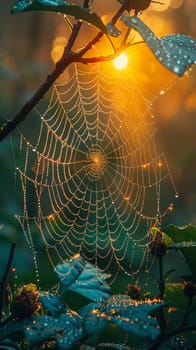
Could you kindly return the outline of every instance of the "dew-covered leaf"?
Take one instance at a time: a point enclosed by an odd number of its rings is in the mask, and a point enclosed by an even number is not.
[[[184,242],[176,243],[170,245],[170,250],[171,248],[175,249],[188,248],[192,247],[196,247],[196,242],[192,241],[188,242]]]
[[[85,332],[88,334],[94,334],[95,330],[98,332],[102,330],[108,323],[110,321],[105,313],[100,311],[99,309],[94,309],[85,317],[83,323]]]
[[[59,319],[52,316],[36,316],[38,317],[33,317],[30,319],[26,319],[25,324],[25,334],[26,338],[29,342],[34,343],[40,342],[47,339],[52,336],[57,335],[58,333],[63,331],[64,327],[64,326],[59,320]]]
[[[62,299],[61,299],[56,295],[52,293],[46,292],[41,292],[40,294],[40,298],[39,298],[41,302],[50,313],[53,316],[57,316],[66,311],[68,307],[67,306]]]
[[[164,229],[164,233],[170,237],[176,246],[177,243],[177,245],[176,249],[180,249],[180,250],[183,255],[192,274],[192,279],[195,283],[196,281],[196,268],[195,270],[196,262],[196,249],[195,245],[196,241],[196,227],[193,226],[177,227],[173,225],[170,225],[165,228]]]
[[[107,30],[108,34],[114,37],[119,37],[121,34],[121,32],[112,22],[108,22],[106,25]]]
[[[82,323],[82,319],[75,311],[69,310],[65,314],[61,314],[59,317],[47,316],[40,316],[34,317],[25,320],[25,335],[27,340],[32,343],[36,343],[47,339],[52,336],[61,334],[61,336],[69,338],[69,334],[72,334],[73,331],[77,331],[77,329],[81,328]]]
[[[168,35],[160,38],[161,39],[157,38],[148,26],[136,16],[127,16],[123,15],[122,18],[123,22],[129,27],[133,28],[139,32],[148,46],[159,61],[162,64],[171,71],[177,75],[182,76],[196,61],[196,41],[191,37],[181,34]]]
[[[98,349],[117,350],[131,350],[131,349],[133,350],[133,348],[130,347],[122,344],[112,343],[100,343],[100,345],[99,343],[97,347]],[[90,349],[84,349],[86,348],[82,349],[83,350],[92,350]],[[144,348],[140,348],[140,350],[144,350]],[[95,348],[91,349],[94,350],[94,349]]]
[[[78,293],[94,301],[100,301],[104,300],[108,298],[110,293],[110,288],[106,282],[107,279],[111,277],[109,276],[111,275],[103,273],[100,269],[95,267],[90,263],[84,260],[80,255],[76,255],[76,256],[69,260],[63,264],[56,265],[55,271],[62,285],[65,289],[73,291]]]
[[[64,330],[61,334],[57,336],[57,341],[58,349],[67,349],[77,341],[81,339],[84,335],[83,321],[81,316],[77,313],[71,310],[65,314],[63,314],[59,317],[59,321],[63,324],[64,324]]]
[[[84,318],[85,317],[93,310],[97,309],[99,304],[97,303],[90,303],[88,304],[87,304],[82,307],[78,310],[79,315]]]
[[[85,319],[84,323],[86,331],[89,333],[93,331],[93,329],[102,329],[107,323],[111,323],[115,324],[123,329],[128,332],[132,332],[142,337],[149,337],[155,339],[159,335],[160,331],[158,323],[156,319],[150,315],[151,312],[159,308],[164,305],[164,303],[156,300],[138,301],[132,299],[126,295],[115,295],[107,299],[106,303],[100,303],[98,309],[92,309]]]
[[[107,34],[107,30],[105,26],[100,17],[89,9],[74,5],[70,5],[68,2],[60,0],[18,0],[15,4],[12,9],[12,13],[24,12],[29,11],[49,11],[63,14],[72,16],[79,20],[82,20],[93,25],[103,32]]]
[[[63,333],[62,335],[58,335],[57,338],[57,343],[58,349],[60,349],[61,350],[70,348],[73,344],[81,339],[84,335],[84,329],[82,323],[80,325],[76,325],[68,330],[66,329]]]

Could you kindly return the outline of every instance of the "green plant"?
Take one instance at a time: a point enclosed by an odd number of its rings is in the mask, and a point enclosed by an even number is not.
[[[106,348],[117,349],[129,349],[133,348],[150,349],[162,348],[166,349],[187,348],[193,349],[195,344],[194,337],[196,329],[195,320],[195,306],[196,286],[193,280],[182,283],[167,283],[168,276],[175,270],[164,271],[164,264],[163,259],[167,259],[166,254],[169,249],[179,249],[186,255],[190,249],[195,250],[195,240],[196,228],[190,227],[181,229],[171,226],[165,229],[166,233],[156,232],[154,242],[150,247],[151,253],[158,261],[159,271],[156,279],[158,295],[147,297],[146,293],[142,294],[142,290],[135,286],[128,285],[126,294],[111,295],[112,291],[107,282],[110,277],[78,255],[63,264],[56,266],[55,272],[60,282],[48,291],[41,291],[33,284],[24,285],[16,292],[11,305],[11,314],[3,319],[0,328],[0,347],[6,349],[40,349],[44,348],[55,349],[102,349]],[[66,295],[70,291],[83,296],[82,306],[73,310],[66,304]],[[179,233],[175,243],[170,237],[170,243],[166,243],[167,237],[175,235],[175,229]],[[117,343],[123,334],[127,334],[126,344]],[[194,239],[185,241],[183,236],[191,232]],[[160,245],[165,244],[164,254],[160,253]],[[5,272],[8,273],[11,256]],[[1,293],[1,301],[3,306],[3,293]],[[1,288],[5,288],[4,283]]]

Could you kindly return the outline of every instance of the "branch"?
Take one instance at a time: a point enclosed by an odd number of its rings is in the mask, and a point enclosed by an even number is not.
[[[33,109],[43,97],[45,94],[60,75],[64,70],[72,61],[72,56],[68,53],[56,66],[52,73],[48,76],[45,82],[40,86],[36,92],[24,105],[21,109],[15,116],[15,117],[4,126],[0,133],[0,142],[16,128],[21,122],[25,120],[27,116]]]
[[[81,51],[76,54],[74,54],[71,50],[75,41],[79,31],[82,23],[79,20],[74,26],[66,48],[62,57],[50,75],[48,75],[45,81],[38,89],[35,93],[24,105],[21,109],[15,116],[12,120],[8,121],[6,125],[1,128],[0,135],[0,143],[7,136],[15,129],[16,129],[19,124],[24,121],[29,114],[33,109],[39,102],[50,88],[56,80],[71,63],[79,61],[75,58],[81,57],[92,48],[92,46],[96,44],[101,38],[104,34],[103,32],[99,32],[94,38],[94,39],[87,44]],[[111,21],[114,25],[119,18],[125,10],[130,10],[130,0],[126,0],[125,2],[119,9]],[[84,7],[87,8],[89,3],[89,0],[84,0]],[[88,62],[82,62],[85,63],[90,63]],[[100,61],[104,59],[101,58]]]
[[[14,243],[12,243],[10,250],[9,257],[6,268],[5,269],[2,280],[0,283],[0,322],[1,324],[2,316],[3,306],[5,291],[6,286],[6,282],[9,271],[13,258],[15,248],[16,244]]]

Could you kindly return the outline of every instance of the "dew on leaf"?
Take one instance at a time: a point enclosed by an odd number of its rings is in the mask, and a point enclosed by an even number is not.
[[[17,1],[15,5],[14,5],[12,10],[14,11],[12,12],[19,12],[23,11],[28,7],[33,4],[33,0],[21,0]]]
[[[107,27],[108,34],[114,37],[119,37],[121,35],[121,31],[111,22],[110,22],[106,24],[106,29]]]
[[[181,76],[196,62],[196,40],[188,36],[181,34],[175,34],[164,36],[159,39],[154,34],[148,26],[136,16],[127,16],[123,15],[122,18],[123,22],[129,27],[133,28],[138,31],[145,41],[148,46],[159,61],[161,63],[167,68],[174,73]]]

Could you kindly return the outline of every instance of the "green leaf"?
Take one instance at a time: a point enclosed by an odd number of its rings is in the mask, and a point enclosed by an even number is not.
[[[171,225],[164,229],[164,233],[165,233],[171,238],[173,242],[177,244],[177,245],[176,249],[180,249],[191,271],[192,275],[192,279],[195,283],[196,281],[196,249],[195,245],[196,241],[196,227],[192,226],[178,227]]]
[[[172,273],[175,272],[175,269],[170,269],[164,273],[163,278],[164,281],[168,281],[167,280]]]
[[[37,343],[46,340],[50,337],[56,335],[64,330],[64,325],[57,319],[51,316],[36,316],[38,317],[33,317],[30,319],[26,319],[25,322],[25,335],[27,340],[32,343]]]
[[[57,341],[63,345],[69,344],[71,345],[82,337],[83,333],[82,323],[82,319],[75,311],[69,310],[64,314],[60,315],[59,317],[47,316],[37,316],[30,319],[25,319],[25,335],[27,340],[32,343],[37,343],[46,340],[52,336],[57,336]]]
[[[49,11],[63,14],[72,16],[77,19],[80,20],[86,21],[86,22],[91,24],[96,27],[103,32],[107,34],[107,30],[104,24],[101,19],[98,15],[87,8],[83,8],[79,6],[72,5],[68,5],[67,6],[66,1],[57,0],[59,1],[55,1],[47,0],[49,1],[37,0],[18,0],[13,7],[11,12],[14,13],[30,11]]]
[[[96,301],[102,301],[108,298],[110,294],[110,288],[106,282],[106,281],[111,275],[103,273],[100,269],[95,267],[84,259],[78,254],[74,257],[63,264],[56,265],[55,271],[64,289],[73,291],[82,295],[91,300]]]
[[[64,303],[65,302],[56,295],[52,293],[46,292],[41,292],[40,294],[40,298],[39,298],[41,302],[50,313],[53,316],[57,316],[64,312],[68,309],[68,306]]]
[[[165,297],[168,307],[168,313],[167,318],[169,319],[170,325],[171,328],[176,326],[176,323],[180,323],[184,316],[185,311],[187,306],[187,298],[185,298],[183,290],[183,285],[179,283],[168,283],[170,284],[166,284]]]
[[[160,331],[157,320],[154,317],[150,316],[150,313],[164,305],[164,303],[156,300],[140,301],[133,300],[129,296],[125,295],[113,295],[104,303],[100,303],[99,307],[96,309],[93,308],[91,312],[87,315],[84,322],[84,326],[88,334],[89,333],[93,332],[93,329],[100,329],[104,327],[107,323],[112,323],[118,326],[127,332],[131,332],[141,337],[149,337],[154,340],[160,333]]]

